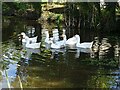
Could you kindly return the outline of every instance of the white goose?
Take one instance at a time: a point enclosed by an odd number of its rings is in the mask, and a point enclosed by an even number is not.
[[[80,36],[79,35],[75,35],[76,39],[77,37],[77,42],[76,47],[85,48],[86,48],[90,49],[92,46],[93,42],[86,42],[80,43]]]
[[[66,43],[66,35],[63,35],[63,40],[59,41],[55,43],[54,44],[52,39],[51,41],[51,48],[55,49],[59,49],[65,47]]]
[[[53,38],[49,38],[49,32],[47,31],[45,31],[46,38],[45,39],[45,43],[50,44],[52,42],[50,41],[54,39]]]
[[[40,46],[41,42],[39,42],[31,43],[31,40],[29,39],[27,39],[26,46],[26,48],[37,49],[35,48],[40,48]]]
[[[64,48],[65,47],[67,38],[66,37],[65,33],[65,29],[63,29],[63,35],[62,33],[63,39],[64,40],[56,41],[54,44],[52,41],[51,48],[57,48],[55,49]]]
[[[71,39],[70,37],[66,42],[67,45],[75,45],[77,43],[77,39],[74,35]]]
[[[37,42],[37,38],[38,36],[30,38],[23,32],[21,33],[22,37],[22,43],[26,43],[28,39],[29,39],[31,43],[36,43]]]
[[[63,48],[61,46],[54,43],[53,42],[52,40],[51,43],[51,48],[54,49],[58,49]]]
[[[66,39],[67,41],[66,36],[67,35],[63,35],[63,40],[57,41],[56,44],[61,46],[64,47],[65,47],[66,43]]]
[[[65,34],[65,30],[63,28],[63,35],[62,33],[63,40],[57,41],[56,44],[63,46],[67,45],[66,44],[67,39]]]

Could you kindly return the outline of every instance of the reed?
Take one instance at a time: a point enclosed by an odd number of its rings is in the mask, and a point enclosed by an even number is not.
[[[21,90],[23,90],[23,87],[19,74],[18,77],[20,85]]]
[[[7,71],[5,69],[5,77],[7,81],[7,83],[9,90],[11,90],[11,88],[9,80]]]

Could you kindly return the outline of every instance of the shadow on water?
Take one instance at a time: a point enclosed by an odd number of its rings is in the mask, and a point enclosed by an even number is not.
[[[0,74],[0,84],[3,83],[2,88],[7,87],[7,83],[6,78],[4,72],[6,70],[8,74],[9,81],[11,86],[16,88],[20,88],[19,80],[18,76],[20,76],[20,79],[24,88],[35,87],[46,88],[120,88],[119,86],[120,82],[120,69],[116,68],[110,67],[111,65],[115,64],[115,67],[118,63],[119,57],[119,41],[114,40],[114,38],[111,39],[110,37],[99,39],[99,37],[95,37],[95,35],[89,36],[89,38],[81,35],[82,39],[81,41],[89,41],[93,40],[94,42],[92,49],[84,49],[72,47],[72,49],[67,47],[63,49],[50,49],[49,47],[45,48],[45,42],[44,44],[45,36],[43,33],[45,29],[42,29],[42,25],[41,25],[34,21],[27,21],[16,19],[11,19],[3,18],[3,49],[3,57],[4,61],[3,62],[2,61],[3,65],[1,68],[5,67],[2,69],[3,75]],[[35,50],[22,48],[18,39],[16,39],[18,34],[22,33],[20,32],[24,32],[30,37],[38,36],[38,42],[41,41],[42,43],[41,48]],[[67,31],[66,29],[66,34],[68,34],[69,30]],[[66,35],[70,37],[72,36],[70,35]],[[105,63],[107,62],[108,66]],[[86,36],[88,35],[87,33]]]

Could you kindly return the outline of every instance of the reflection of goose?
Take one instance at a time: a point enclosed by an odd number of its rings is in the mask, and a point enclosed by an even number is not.
[[[29,39],[31,43],[36,43],[37,42],[37,38],[38,36],[30,38],[23,32],[21,33],[22,37],[22,43],[26,43],[28,39]]]
[[[29,36],[34,36],[35,30],[35,28],[34,27],[30,28],[32,27],[28,27],[28,31],[27,32]]]
[[[64,56],[65,56],[66,50],[67,49],[62,48],[64,49],[50,49],[52,54],[51,55],[51,59],[54,59],[59,60],[59,53],[60,53]]]
[[[26,48],[30,48],[35,49],[36,48],[40,48],[40,46],[41,42],[35,43],[31,43],[31,40],[27,39]]]
[[[94,42],[86,42],[80,43],[80,36],[79,35],[75,35],[76,39],[77,37],[77,42],[76,47],[85,48],[91,48],[93,43]]]
[[[108,42],[108,38],[103,38],[103,39],[100,46],[100,51],[103,51],[108,50],[113,46]]]
[[[87,48],[77,48],[76,55],[75,53],[75,58],[79,58],[81,52],[82,53],[87,54],[91,54],[91,49]]]
[[[36,48],[36,49],[27,48],[26,51],[27,51],[24,57],[24,59],[28,59],[27,60],[31,59],[31,55],[34,53],[35,54],[40,54],[40,49]]]
[[[100,60],[102,58],[107,58],[105,57],[109,58],[113,58],[114,54],[114,50],[112,49],[114,49],[109,41],[109,39],[107,38],[103,38],[101,43],[99,47],[99,56]]]

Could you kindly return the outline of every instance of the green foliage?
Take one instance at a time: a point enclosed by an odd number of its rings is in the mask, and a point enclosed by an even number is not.
[[[2,6],[2,12],[6,12],[11,8],[5,3],[3,3]]]
[[[16,11],[14,12],[18,14],[19,13],[24,13],[28,7],[28,4],[23,2],[19,3],[21,2],[3,2],[3,7],[2,5],[3,9],[3,13],[6,13],[11,12],[9,13]]]
[[[13,12],[15,9],[15,13],[20,14],[20,15],[26,12],[28,8],[29,9],[32,9],[33,6],[33,10],[34,8],[37,12],[37,14],[40,14],[41,12],[41,2],[31,2],[33,3],[29,2],[21,2],[17,1],[15,2],[4,2],[3,5],[3,13],[7,13],[7,12],[12,10]]]

